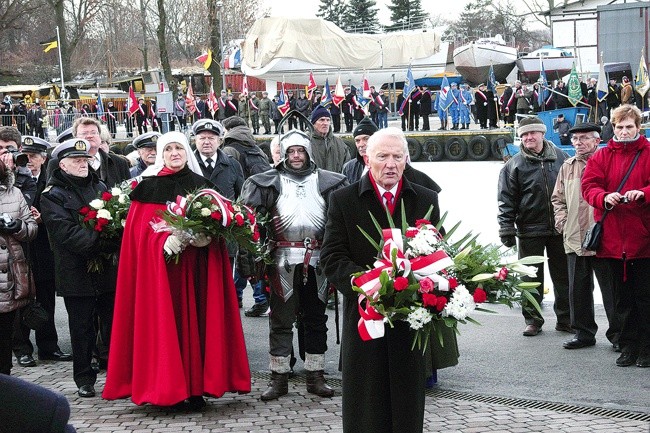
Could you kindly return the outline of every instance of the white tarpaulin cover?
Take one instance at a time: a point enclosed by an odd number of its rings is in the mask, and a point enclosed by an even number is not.
[[[294,19],[273,17],[260,19],[256,21],[248,32],[243,44],[242,54],[248,66],[252,68],[263,68],[274,58],[293,58],[316,64],[342,68],[375,68],[407,65],[415,60],[432,56],[439,51],[440,39],[438,34],[430,30],[399,32],[375,35],[346,33],[333,23],[320,19]]]

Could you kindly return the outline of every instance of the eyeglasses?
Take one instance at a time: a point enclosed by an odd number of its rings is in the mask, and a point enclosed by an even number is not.
[[[582,142],[580,143],[588,142],[591,140],[595,139],[595,137],[593,136],[572,136],[571,139],[572,142]]]
[[[77,137],[83,138],[87,137],[91,137],[100,135],[99,132],[93,131],[87,131],[89,132],[77,133]]]

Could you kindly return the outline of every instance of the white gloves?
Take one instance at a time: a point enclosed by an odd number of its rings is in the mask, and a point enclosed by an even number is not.
[[[206,235],[203,233],[197,233],[190,242],[190,245],[199,248],[209,245],[212,239],[211,237]]]
[[[183,249],[183,245],[180,239],[176,236],[172,234],[173,235],[169,235],[164,244],[164,251],[168,256],[172,256],[180,253]]]

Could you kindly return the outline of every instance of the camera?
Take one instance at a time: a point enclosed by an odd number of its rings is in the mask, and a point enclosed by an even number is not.
[[[630,199],[626,196],[622,196],[620,200],[621,205],[622,204],[626,204],[630,202]]]
[[[15,148],[11,147],[10,146],[7,150],[12,156],[14,164],[19,167],[26,167],[29,160],[28,156],[24,153],[21,152]]]

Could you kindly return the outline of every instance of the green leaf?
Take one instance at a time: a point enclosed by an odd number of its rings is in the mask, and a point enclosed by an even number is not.
[[[363,229],[359,226],[357,224],[357,227],[360,231],[377,251],[380,251],[380,247],[378,243],[374,241],[374,239]]]
[[[467,321],[476,325],[481,325],[481,323],[472,318],[468,316],[464,319]]]
[[[402,199],[401,211],[402,229],[402,234],[405,235],[409,225],[407,219],[406,220],[405,207]]]
[[[482,273],[483,274],[478,274],[473,277],[472,277],[470,281],[475,282],[480,282],[490,280],[494,278],[494,274]]]
[[[460,226],[461,222],[458,222],[446,233],[445,238],[446,239],[450,238],[453,234],[458,228]]]
[[[540,284],[539,282],[522,282],[518,284],[517,283],[517,287],[523,289],[532,289],[536,288],[541,285]]]
[[[542,314],[540,305],[537,301],[529,291],[521,291],[522,295],[525,299],[527,301],[533,306],[540,315]]]
[[[524,265],[528,265],[542,263],[547,261],[547,258],[544,256],[527,256],[517,260],[517,262]]]

